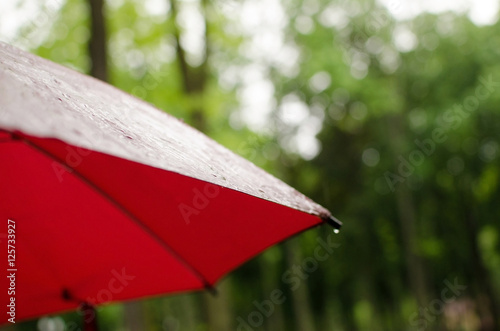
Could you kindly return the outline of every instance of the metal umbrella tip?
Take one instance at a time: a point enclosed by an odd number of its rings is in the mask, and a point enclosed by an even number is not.
[[[325,222],[334,228],[334,232],[337,233],[338,233],[343,224],[333,216],[329,215],[328,217],[324,217],[323,220]]]

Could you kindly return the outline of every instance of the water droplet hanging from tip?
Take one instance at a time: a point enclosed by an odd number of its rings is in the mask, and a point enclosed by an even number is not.
[[[332,231],[336,234],[337,234],[341,231],[339,229],[335,229]]]

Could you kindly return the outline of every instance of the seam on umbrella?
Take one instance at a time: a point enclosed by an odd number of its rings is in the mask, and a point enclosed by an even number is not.
[[[13,140],[17,140],[22,142],[28,146],[34,149],[60,164],[64,167],[73,171],[69,172],[73,174],[90,187],[90,188],[103,197],[135,223],[154,239],[168,252],[196,276],[200,280],[204,287],[212,293],[214,293],[214,288],[210,282],[204,277],[202,273],[193,266],[175,250],[161,239],[154,231],[147,226],[136,216],[111,196],[75,169],[69,166],[55,155],[19,134],[6,130],[1,130],[11,134]]]
[[[45,269],[46,269],[47,273],[56,280],[56,282],[60,284],[64,289],[65,287],[64,283],[53,270],[55,268],[48,268],[47,265],[47,261],[44,263],[38,264],[40,265]],[[7,142],[18,141],[22,141],[19,137],[12,132],[5,130],[0,128],[0,132],[4,132],[10,135],[9,136],[9,137],[5,139],[0,139],[0,143]],[[28,252],[33,255],[38,256],[34,252],[37,250],[33,250],[31,245],[27,242],[26,244],[28,248]]]
[[[14,138],[12,134],[12,132],[5,130],[1,128],[0,127],[0,132],[3,132],[8,134],[9,135],[8,137],[0,138],[0,143],[10,142],[14,140]]]

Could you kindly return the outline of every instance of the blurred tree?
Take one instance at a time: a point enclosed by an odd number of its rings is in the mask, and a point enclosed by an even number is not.
[[[174,29],[174,34],[177,60],[184,94],[190,105],[186,111],[191,115],[191,119],[193,126],[202,132],[207,133],[208,130],[206,118],[206,111],[203,104],[203,96],[206,92],[208,72],[209,46],[209,27],[206,16],[208,1],[204,0],[200,1],[200,10],[202,14],[204,34],[204,38],[201,64],[197,66],[193,66],[188,63],[186,56],[186,52],[182,46],[181,37],[181,32],[177,22],[180,20],[178,10],[179,3],[175,0],[170,0],[170,4]],[[217,286],[217,294],[205,292],[202,296],[204,312],[209,331],[229,331],[233,329],[233,323],[232,314],[230,308],[230,284],[227,280]]]
[[[108,80],[107,52],[107,36],[105,20],[103,12],[104,10],[104,0],[88,0],[90,11],[90,25],[91,29],[89,43],[89,52],[91,64],[90,71],[91,75],[101,80],[106,81]]]
[[[252,301],[263,302],[274,289],[282,289],[288,299],[263,323],[262,330],[493,330],[499,329],[500,273],[499,181],[500,171],[500,63],[500,24],[477,26],[458,11],[396,19],[377,1],[266,0],[263,13],[258,10],[260,1],[163,1],[159,2],[128,0],[106,2],[106,28],[81,10],[84,0],[67,0],[46,41],[35,51],[40,55],[87,72],[107,56],[86,51],[88,46],[109,40],[109,80],[116,86],[143,99],[201,129],[231,149],[277,175],[330,209],[345,225],[336,239],[341,246],[292,293],[282,274],[314,252],[318,238],[328,238],[332,230],[325,228],[305,233],[296,240],[273,249],[238,269],[228,282],[223,282],[219,300],[203,294],[145,300],[143,324],[154,330],[233,330],[239,316],[245,321],[255,308]],[[102,308],[103,329],[125,328],[119,319],[128,319],[139,311],[129,304]],[[203,46],[194,62],[183,34],[194,28],[185,22],[185,16],[194,15],[203,33]],[[102,14],[102,2],[90,1],[92,16]],[[450,283],[467,287],[463,290],[442,294]],[[16,327],[20,330],[33,330],[37,322],[28,322]],[[64,316],[67,324],[80,320],[75,313]],[[476,94],[480,86],[486,97],[479,99]],[[435,139],[436,129],[442,129],[442,139]],[[402,10],[406,3],[400,3],[390,11]],[[261,20],[269,15],[272,24],[262,24]],[[260,128],[252,122],[259,116]],[[106,47],[97,46],[93,50],[105,51]]]
[[[191,109],[186,110],[191,114],[193,126],[202,132],[207,132],[207,126],[202,103],[202,96],[205,91],[208,73],[209,45],[209,28],[206,17],[207,0],[200,1],[200,7],[203,20],[202,24],[204,31],[204,38],[201,64],[194,66],[188,64],[185,51],[181,44],[181,32],[176,21],[179,20],[178,9],[179,3],[175,0],[171,0],[170,4],[172,12],[172,18],[174,22],[174,33],[176,48],[177,62],[181,75],[183,91],[187,99],[192,101]]]

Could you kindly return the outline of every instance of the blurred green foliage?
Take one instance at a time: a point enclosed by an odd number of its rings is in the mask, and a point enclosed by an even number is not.
[[[274,36],[268,31],[249,31],[240,27],[241,12],[252,1],[218,0],[202,3],[208,29],[208,75],[203,91],[194,95],[183,92],[174,35],[176,24],[167,0],[165,13],[155,14],[145,9],[145,2],[132,0],[108,1],[106,8],[111,83],[192,124],[191,110],[200,106],[208,124],[206,133],[222,144],[277,176],[331,210],[345,225],[335,240],[341,246],[302,282],[310,301],[299,303],[312,312],[314,330],[492,330],[498,327],[500,296],[499,192],[500,140],[500,23],[476,27],[465,15],[452,12],[437,14],[425,13],[408,20],[396,20],[385,8],[372,0],[343,1],[281,0],[284,18],[279,28],[281,49],[290,48],[280,58],[254,52],[252,42]],[[252,302],[268,299],[272,289],[281,289],[287,299],[280,308],[279,323],[268,318],[260,329],[274,330],[272,325],[281,325],[286,330],[299,330],[293,306],[294,294],[282,277],[292,267],[281,244],[242,266],[229,277],[234,330],[241,316],[245,321],[255,308]],[[89,33],[88,4],[83,0],[67,0],[51,26],[51,32],[34,53],[87,73],[91,64],[86,52]],[[179,308],[178,296],[142,300],[149,330],[188,330],[185,311]],[[266,124],[257,129],[246,123],[245,116],[263,109],[244,110],[244,92],[253,73],[272,86],[271,111],[260,115]],[[319,238],[327,238],[332,229],[323,226],[292,239],[302,257],[312,257]],[[125,330],[123,305],[115,304],[100,309],[100,325],[105,330]],[[448,302],[440,302],[446,283],[457,281],[468,288]],[[206,330],[199,297],[192,294],[196,330]],[[480,101],[476,92],[486,79],[495,82],[482,90],[488,96]],[[73,313],[62,316],[67,323],[79,323],[80,315]],[[17,325],[18,330],[34,330],[35,321]],[[436,129],[442,129],[445,139],[432,138]],[[456,112],[455,104],[473,110]]]

